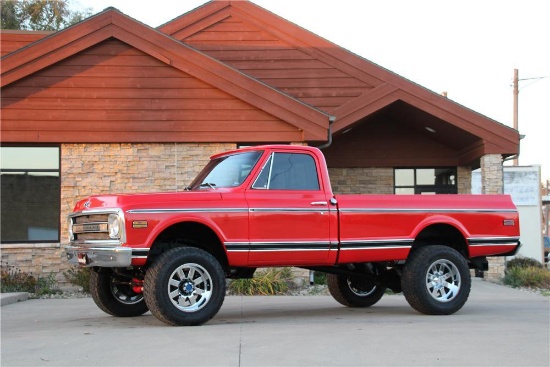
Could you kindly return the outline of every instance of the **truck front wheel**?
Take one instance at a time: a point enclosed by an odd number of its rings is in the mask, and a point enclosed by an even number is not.
[[[148,270],[145,277],[144,288],[144,298],[152,314],[160,320],[170,325],[181,326],[201,325],[211,319],[219,310],[223,303],[225,295],[225,278],[223,270],[220,264],[212,255],[201,249],[189,247],[180,247],[165,252],[159,256]]]
[[[410,255],[403,269],[402,280],[402,288],[406,299],[412,307],[423,314],[436,315],[447,315],[455,313],[462,308],[469,296],[471,285],[471,279],[468,265],[464,257],[452,248],[439,245],[416,248]]]
[[[333,298],[342,305],[349,307],[370,307],[379,301],[384,295],[386,288],[382,286],[378,285],[371,281],[360,277],[351,277],[343,275],[327,274],[327,283],[329,291]],[[378,268],[372,264],[365,264],[367,273],[375,275],[379,273]]]
[[[135,293],[131,284],[129,278],[123,277],[113,272],[109,269],[102,269],[102,272],[90,271],[90,292],[94,301],[99,308],[108,314],[120,317],[129,317],[140,316],[149,310],[146,305],[142,293]]]

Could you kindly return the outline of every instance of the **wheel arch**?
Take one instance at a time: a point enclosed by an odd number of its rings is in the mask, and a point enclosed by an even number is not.
[[[429,222],[419,227],[415,236],[414,235],[415,240],[413,244],[412,251],[418,248],[433,245],[442,245],[453,248],[461,254],[467,259],[469,258],[469,251],[467,239],[467,233],[460,222],[451,218],[440,219],[432,218]]]
[[[211,254],[217,259],[224,270],[228,269],[228,260],[226,251],[219,233],[209,225],[201,221],[194,219],[184,219],[168,224],[156,234],[151,242],[151,246],[147,260],[147,264],[151,264],[159,255],[168,250],[179,247],[192,247],[199,248]]]

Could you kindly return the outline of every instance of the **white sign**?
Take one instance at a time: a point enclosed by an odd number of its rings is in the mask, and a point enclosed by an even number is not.
[[[539,167],[506,167],[505,165],[503,175],[503,182],[504,194],[508,194],[511,195],[513,201],[516,206],[538,206],[541,200],[540,193],[540,180]],[[472,171],[472,194],[482,194],[481,175],[481,170]]]

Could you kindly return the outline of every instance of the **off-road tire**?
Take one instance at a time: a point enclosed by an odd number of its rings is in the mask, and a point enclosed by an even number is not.
[[[468,265],[464,257],[456,250],[447,246],[431,245],[413,250],[406,262],[403,269],[402,280],[402,289],[406,299],[413,308],[421,313],[429,315],[450,315],[461,309],[468,299],[471,287],[471,279]]]
[[[223,269],[214,256],[201,249],[189,247],[181,247],[169,250],[160,255],[146,272],[144,284],[144,295],[145,301],[152,314],[165,323],[174,326],[191,326],[204,324],[217,314],[223,303],[225,296],[225,278]]]
[[[327,274],[327,284],[330,293],[335,300],[344,306],[361,308],[369,307],[377,303],[384,295],[386,289],[387,288],[364,279],[332,274]]]
[[[100,272],[90,271],[90,292],[95,303],[104,312],[113,316],[122,317],[132,317],[139,316],[147,312],[148,308],[142,294],[134,292],[131,286],[122,284],[120,282],[125,283],[129,282],[127,278],[122,278],[106,268],[105,269]]]

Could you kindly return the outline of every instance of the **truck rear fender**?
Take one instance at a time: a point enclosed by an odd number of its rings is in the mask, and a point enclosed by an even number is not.
[[[221,239],[223,237],[219,229],[213,224],[198,218],[177,218],[158,226],[155,231],[150,234],[147,244],[151,244],[147,262],[148,265],[159,255],[165,251],[173,248],[186,246],[200,248],[212,254],[220,263],[225,270],[228,266],[228,260],[225,248]]]
[[[418,225],[413,233],[415,241],[411,250],[412,252],[417,248],[432,245],[443,245],[451,247],[455,249],[462,254],[465,258],[469,258],[469,251],[466,238],[468,238],[468,232],[460,222],[453,218],[445,216],[432,216],[424,220]]]

